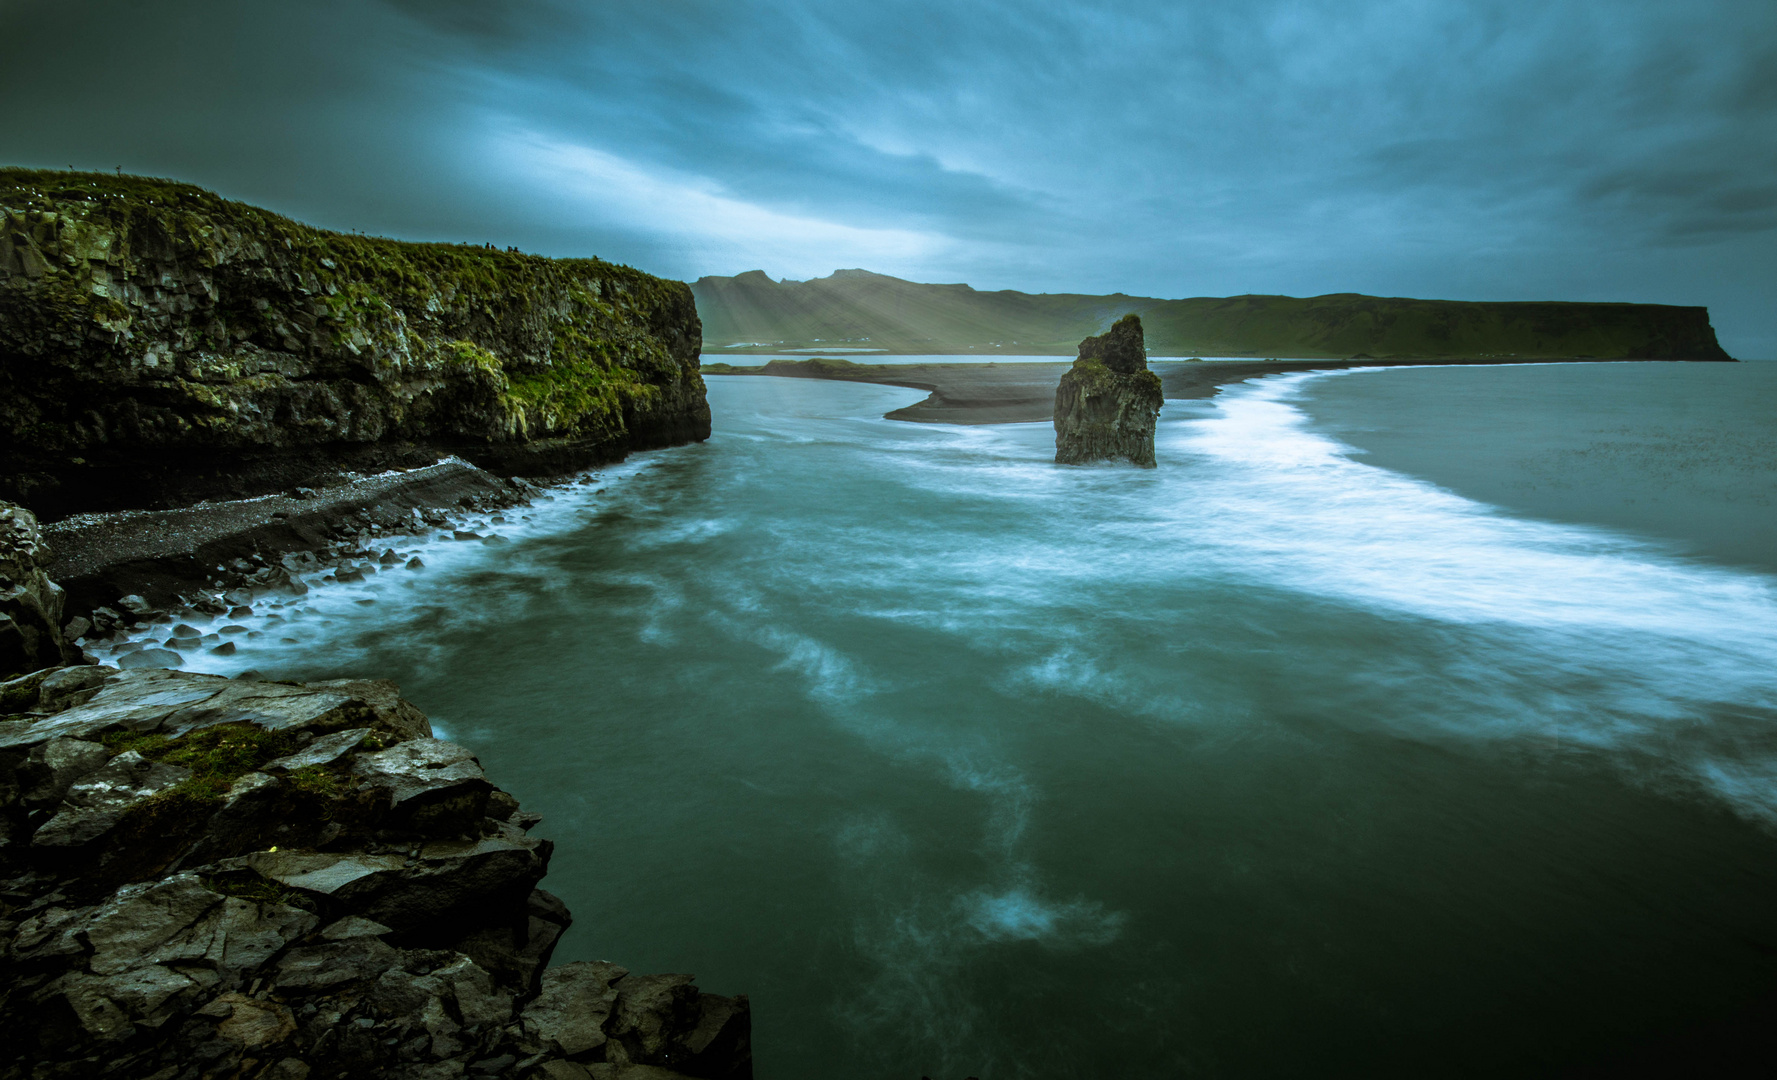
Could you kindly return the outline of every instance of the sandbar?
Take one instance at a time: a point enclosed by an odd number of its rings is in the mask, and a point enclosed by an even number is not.
[[[885,418],[909,422],[978,425],[1052,421],[1055,390],[1072,361],[992,363],[862,364],[828,357],[794,361],[776,360],[761,366],[736,366],[718,362],[704,364],[704,375],[785,377],[895,385],[928,391],[928,398],[885,414]],[[1150,360],[1150,368],[1161,376],[1166,399],[1200,399],[1214,396],[1222,387],[1271,374],[1335,370],[1362,367],[1443,365],[1456,364],[1493,365],[1526,363],[1603,362],[1584,358],[1567,360],[1459,359],[1359,359],[1343,360]]]

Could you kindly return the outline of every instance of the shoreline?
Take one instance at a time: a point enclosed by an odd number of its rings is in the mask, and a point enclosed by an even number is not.
[[[776,360],[756,368],[719,363],[703,365],[704,377],[763,376],[891,385],[927,391],[927,399],[884,414],[885,418],[904,422],[978,425],[1052,421],[1054,393],[1063,373],[1071,367],[1072,359],[1054,362],[969,362],[921,364],[864,364],[842,358],[814,357],[804,360]],[[1161,377],[1165,399],[1201,399],[1215,396],[1222,387],[1273,374],[1375,367],[1430,366],[1497,366],[1534,364],[1696,362],[1584,357],[1554,358],[1458,358],[1306,360],[1150,360],[1148,367]]]
[[[425,569],[421,551],[438,540],[503,545],[508,515],[553,502],[565,490],[608,482],[604,469],[551,478],[547,484],[494,475],[458,458],[448,458],[426,467],[368,477],[354,476],[332,487],[244,499],[205,502],[174,509],[81,514],[40,528],[49,549],[44,568],[66,593],[64,623],[69,641],[91,662],[117,664],[133,651],[151,653],[174,669],[185,668],[185,655],[156,640],[177,624],[221,625],[300,602],[312,589],[355,582],[388,571]],[[178,642],[189,650],[208,650],[227,643],[211,632]]]
[[[526,502],[544,488],[522,479],[498,477],[454,456],[428,466],[367,477],[351,477],[335,486],[233,500],[210,500],[167,510],[131,510],[80,514],[41,526],[52,553],[45,570],[68,592],[71,613],[82,615],[123,595],[140,595],[154,608],[174,604],[182,593],[290,586],[289,573],[260,572],[286,554],[324,551],[342,541],[380,537],[448,523],[449,509],[503,508]]]
[[[640,974],[601,960],[550,966],[556,946],[574,921],[565,903],[542,888],[554,843],[529,833],[542,819],[488,778],[472,749],[451,741],[390,681],[339,676],[301,682],[188,670],[174,647],[233,656],[235,624],[208,635],[176,619],[221,624],[377,573],[374,548],[442,540],[506,543],[475,525],[603,479],[591,473],[558,478],[551,491],[449,459],[410,472],[351,478],[335,487],[166,510],[82,515],[56,523],[53,555],[25,514],[0,555],[41,582],[46,566],[69,572],[87,593],[114,585],[137,589],[105,614],[103,630],[77,614],[67,632],[111,656],[71,655],[0,683],[0,837],[0,926],[13,967],[0,1017],[24,1035],[0,1057],[4,1071],[170,1076],[198,1059],[215,1075],[491,1075],[559,1080],[748,1080],[752,1075],[749,999],[703,992],[688,974]]]
[[[267,598],[294,599],[329,572],[370,574],[388,567],[387,551],[439,534],[496,543],[474,532],[474,518],[531,505],[550,490],[594,482],[595,470],[536,481],[493,474],[458,457],[446,457],[428,466],[370,476],[347,473],[335,485],[232,500],[207,500],[179,508],[79,514],[40,526],[50,550],[45,570],[67,593],[66,616],[72,635],[106,651],[181,615],[215,616]],[[1055,387],[1072,362],[1045,362],[872,365],[820,357],[708,372],[708,377],[768,376],[897,386],[926,391],[927,398],[883,414],[889,420],[971,426],[1051,421]],[[1225,387],[1268,375],[1372,367],[1656,362],[1577,359],[1152,361],[1167,400],[1211,399]]]

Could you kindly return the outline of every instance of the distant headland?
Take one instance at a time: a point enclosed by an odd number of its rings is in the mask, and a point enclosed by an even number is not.
[[[1648,304],[1532,301],[1480,302],[1377,297],[1348,293],[1302,298],[1264,295],[1179,299],[1128,296],[979,291],[966,284],[923,284],[852,268],[810,281],[775,281],[761,271],[700,279],[691,286],[703,324],[705,352],[757,354],[799,349],[907,354],[1072,356],[1081,338],[1102,332],[1126,312],[1141,316],[1151,355],[1320,359],[1623,359],[1730,360],[1716,339],[1706,308]]]

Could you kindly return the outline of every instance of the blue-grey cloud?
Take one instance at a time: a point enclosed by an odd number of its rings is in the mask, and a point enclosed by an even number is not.
[[[325,225],[423,238],[489,240],[557,254],[595,253],[682,278],[754,268],[799,279],[854,264],[914,278],[1043,291],[1122,291],[1156,295],[1352,291],[1468,298],[1618,299],[1710,305],[1730,351],[1777,357],[1777,8],[1766,0],[1467,0],[1317,0],[828,2],[384,0],[380,3],[0,3],[12,39],[0,77],[0,153],[20,163],[112,167],[182,176]]]

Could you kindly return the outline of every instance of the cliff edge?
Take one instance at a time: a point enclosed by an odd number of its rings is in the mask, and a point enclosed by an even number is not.
[[[1073,367],[1063,375],[1055,395],[1056,463],[1081,464],[1102,460],[1124,459],[1139,467],[1155,468],[1154,430],[1163,399],[1160,376],[1148,370],[1141,320],[1136,314],[1125,315],[1104,334],[1083,339]]]
[[[551,259],[475,246],[412,243],[322,231],[185,184],[129,176],[0,169],[0,492],[51,520],[77,511],[166,507],[212,497],[252,496],[310,481],[318,472],[423,466],[451,453],[506,476],[559,474],[647,448],[708,438],[710,417],[698,368],[701,328],[689,287],[595,259]]]

